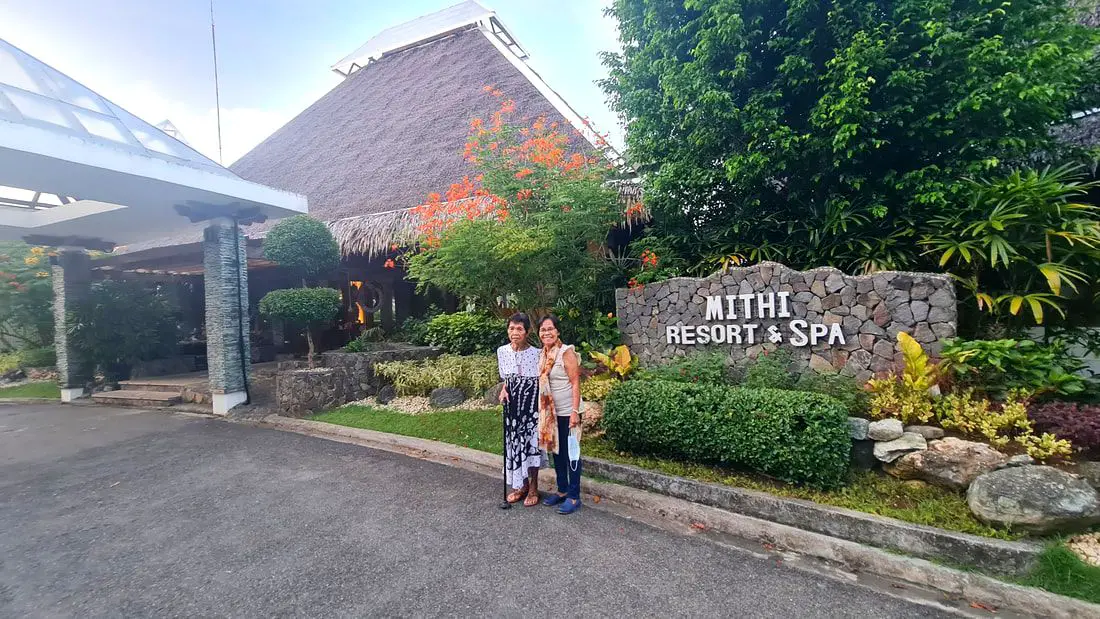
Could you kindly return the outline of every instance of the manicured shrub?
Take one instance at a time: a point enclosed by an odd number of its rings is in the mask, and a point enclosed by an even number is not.
[[[763,388],[782,389],[792,389],[796,381],[795,377],[790,370],[792,359],[791,354],[784,350],[776,350],[768,353],[762,353],[746,365],[741,383],[743,387],[757,389]]]
[[[507,340],[505,320],[485,314],[475,313],[439,314],[429,320],[423,328],[423,343],[441,347],[446,353],[459,355],[486,354],[492,353]]]
[[[733,384],[727,354],[719,352],[698,352],[684,357],[679,357],[665,364],[644,370],[637,377],[644,380],[663,380],[676,382],[721,385]]]
[[[609,438],[618,449],[639,454],[648,454],[695,462],[749,468],[783,480],[823,488],[838,487],[845,480],[851,444],[846,411],[837,400],[821,394],[770,389],[730,388],[716,385],[690,384],[661,380],[633,380],[616,387],[605,401],[603,424]]]
[[[438,358],[419,361],[404,361],[381,363],[375,365],[374,370],[376,374],[392,382],[398,394],[408,396],[427,396],[434,388],[451,387],[460,389],[470,397],[475,397],[480,395],[499,381],[497,361],[495,356],[470,356],[444,355]]]
[[[1027,412],[1037,431],[1052,433],[1061,439],[1068,440],[1078,451],[1100,456],[1100,406],[1058,401],[1051,401],[1032,405]]]

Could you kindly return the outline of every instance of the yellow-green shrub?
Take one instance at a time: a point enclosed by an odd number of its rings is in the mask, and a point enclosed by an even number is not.
[[[615,386],[621,382],[611,377],[596,376],[585,380],[581,384],[580,388],[581,396],[585,401],[596,402],[603,401]]]
[[[470,396],[477,396],[499,381],[497,360],[495,356],[472,356],[444,355],[438,358],[419,361],[401,361],[375,364],[374,373],[392,382],[399,395],[428,395],[434,388],[451,387],[460,389]]]
[[[936,404],[936,412],[940,423],[945,429],[956,430],[964,434],[985,439],[994,447],[1003,448],[1013,441],[1025,449],[1029,455],[1038,460],[1067,456],[1072,453],[1072,446],[1069,441],[1061,440],[1048,433],[1037,436],[1027,414],[1026,399],[1019,393],[1011,392],[1005,402],[999,403],[983,398],[975,398],[971,389],[945,396]]]
[[[893,375],[880,379],[871,379],[868,383],[868,387],[872,394],[870,405],[871,416],[876,419],[888,417],[896,418],[907,424],[929,422],[934,416],[933,401],[930,390],[936,383],[938,371],[935,365],[929,358],[919,343],[905,332],[900,332],[897,337],[905,362],[905,366],[901,375]]]

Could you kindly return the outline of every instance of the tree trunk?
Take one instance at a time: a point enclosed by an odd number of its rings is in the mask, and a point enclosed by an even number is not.
[[[308,347],[308,354],[307,356],[309,369],[314,369],[315,347],[311,326],[306,326],[306,332]]]

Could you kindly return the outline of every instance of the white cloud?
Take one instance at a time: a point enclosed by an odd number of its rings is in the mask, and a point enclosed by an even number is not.
[[[214,108],[199,109],[161,96],[152,82],[142,81],[122,89],[113,98],[106,92],[102,93],[120,106],[150,123],[155,124],[167,119],[173,123],[192,148],[213,160],[218,162],[217,116]],[[222,162],[227,166],[246,153],[293,117],[299,110],[236,107],[221,109]]]

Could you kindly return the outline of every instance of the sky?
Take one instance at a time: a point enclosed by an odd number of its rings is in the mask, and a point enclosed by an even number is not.
[[[215,161],[219,160],[211,41],[209,0],[0,0],[0,37],[152,124],[170,119],[190,145]],[[342,79],[329,68],[382,29],[455,4],[456,0],[214,0],[222,134],[222,164],[232,163],[336,85]],[[602,15],[608,0],[481,0],[502,21],[530,55],[529,63],[580,115],[590,117],[599,130],[610,133],[613,145],[622,146],[621,130],[596,81],[607,74],[597,54],[617,48],[615,21]]]

